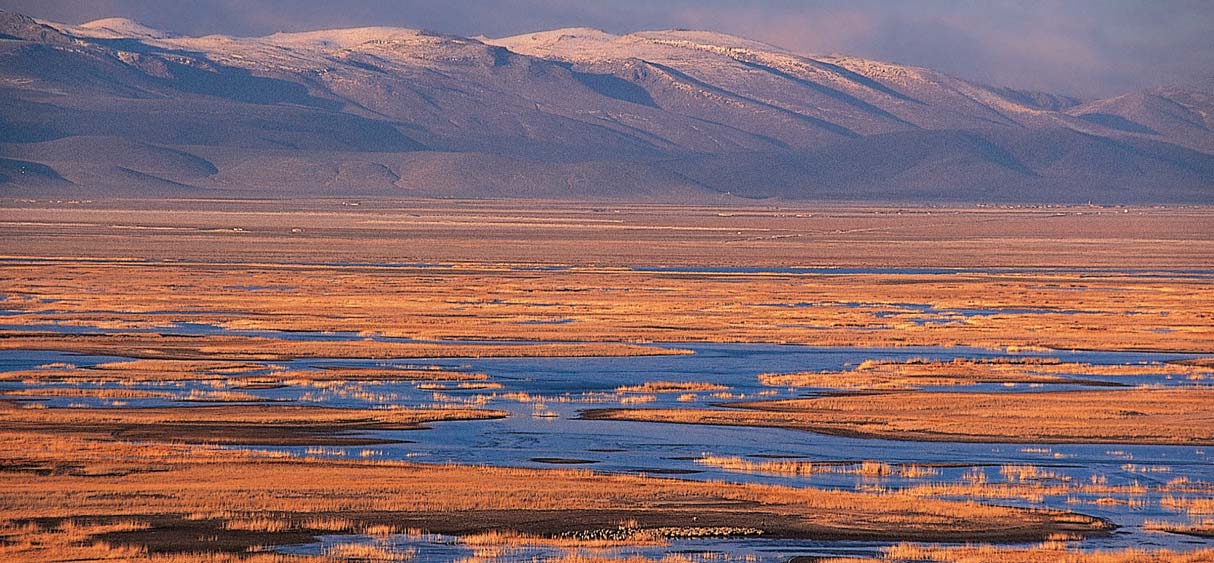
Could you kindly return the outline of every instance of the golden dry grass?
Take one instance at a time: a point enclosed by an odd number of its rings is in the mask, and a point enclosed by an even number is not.
[[[1160,501],[1163,507],[1185,512],[1191,515],[1214,515],[1214,496],[1193,497],[1185,496],[1167,496]]]
[[[1214,381],[1214,369],[1191,364],[1171,363],[1148,363],[1105,365],[1059,361],[1055,358],[991,358],[983,359],[959,358],[949,361],[936,361],[917,359],[898,361],[881,361],[867,360],[852,369],[842,370],[777,374],[767,373],[759,375],[759,380],[763,385],[797,387],[822,387],[848,389],[885,390],[909,389],[928,386],[972,385],[981,383],[1030,384],[1075,382],[1084,383],[1083,376],[1131,376],[1154,375],[1193,381]]]
[[[1214,444],[1214,390],[1204,389],[1149,389],[1067,392],[1011,393],[930,393],[906,392],[740,403],[732,403],[730,409],[598,409],[585,412],[584,417],[598,419],[792,428],[825,433],[908,440],[1037,443]]]
[[[1094,534],[1107,528],[1103,522],[1072,514],[986,506],[972,503],[928,500],[892,493],[877,494],[596,474],[578,470],[532,470],[287,457],[183,445],[134,445],[49,434],[4,432],[0,437],[4,447],[0,463],[17,470],[0,473],[0,520],[39,518],[122,519],[160,515],[198,520],[215,517],[217,529],[254,529],[262,531],[301,529],[306,522],[325,522],[324,527],[362,527],[386,522],[438,531],[485,531],[507,529],[534,534],[555,534],[567,530],[614,529],[620,520],[635,519],[640,529],[685,526],[694,516],[699,526],[765,530],[771,533],[827,537],[1041,537],[1059,531]]]
[[[917,209],[900,213],[864,208],[722,210],[679,206],[590,208],[562,203],[529,209],[502,203],[374,202],[355,211],[325,201],[279,204],[192,201],[66,209],[42,202],[1,208],[0,235],[10,256],[0,274],[6,323],[32,329],[0,331],[0,349],[41,349],[138,357],[93,368],[56,365],[1,375],[9,381],[55,383],[214,382],[196,398],[243,398],[229,386],[308,385],[312,399],[337,396],[389,401],[357,383],[418,380],[423,385],[486,385],[483,374],[417,369],[284,370],[269,363],[294,357],[391,358],[454,356],[575,356],[680,353],[632,344],[659,341],[781,342],[846,346],[956,345],[1039,350],[1045,347],[1210,352],[1214,287],[1203,277],[1066,271],[827,274],[633,271],[615,266],[701,264],[954,267],[1207,268],[1214,256],[1210,208],[1146,210],[1102,215],[1100,210]],[[323,460],[168,443],[273,441],[303,428],[321,456],[347,430],[415,427],[428,420],[496,416],[476,406],[486,394],[453,408],[378,411],[220,407],[59,411],[0,405],[0,560],[43,561],[110,559],[167,563],[392,560],[410,556],[372,544],[337,544],[319,558],[294,558],[239,550],[335,531],[380,535],[409,526],[465,534],[503,530],[499,544],[558,541],[560,533],[616,529],[622,519],[643,530],[681,529],[693,518],[706,527],[817,537],[952,539],[1042,538],[1058,531],[1081,534],[1104,531],[1104,523],[1081,516],[930,499],[942,490],[845,492],[601,475],[584,471],[432,466],[361,459],[353,453]],[[1203,440],[1204,410],[1176,400],[1149,400],[1144,408],[1099,411],[1098,439],[1141,425],[1133,440]],[[891,436],[946,438],[990,422],[965,408],[989,407],[966,398],[945,416],[894,408],[895,397],[866,398]],[[348,331],[364,339],[322,342],[225,336],[191,337],[139,333],[96,336],[31,333],[46,322],[119,332],[130,328],[173,333],[182,319],[234,329]],[[1063,482],[1027,467],[1008,468],[1009,483],[949,483],[972,498],[1025,495],[1050,487],[1129,503],[1135,491]],[[692,401],[700,391],[731,398],[726,389],[678,388],[657,380],[649,385],[577,400],[640,403],[667,392]],[[856,433],[846,422],[813,420],[783,407],[746,411],[752,422]],[[1060,409],[1046,405],[995,430],[1016,433],[1034,425],[1082,440]],[[1208,491],[1177,482],[1164,500],[1178,513],[1208,514]],[[429,339],[526,339],[574,341],[540,346],[383,342],[376,335]],[[984,552],[1006,560],[1067,560],[1070,554],[1045,545],[1035,550]],[[1208,361],[1165,372],[1200,384],[1210,379]],[[547,416],[546,402],[574,401],[575,397],[501,396],[533,404],[538,416]],[[972,561],[985,555],[959,549],[928,554],[942,561]],[[847,470],[878,477],[903,468],[871,462]],[[611,562],[606,554],[568,553],[562,563]],[[156,553],[192,537],[200,553]],[[845,398],[823,410],[868,417]],[[1099,559],[1077,554],[1079,563],[1125,562],[1128,552]],[[62,391],[118,400],[121,391]],[[1161,551],[1145,561],[1197,561]],[[573,264],[569,270],[528,270],[531,264]],[[458,402],[436,386],[435,403]],[[956,312],[974,307],[994,310],[977,316]],[[438,267],[403,267],[412,262],[442,262]]]
[[[0,560],[24,563],[49,563],[111,561],[138,563],[338,563],[346,559],[323,557],[301,557],[262,553],[195,552],[173,553],[154,553],[141,546],[118,544],[94,539],[99,535],[144,530],[149,528],[149,524],[137,520],[117,521],[106,523],[83,523],[72,520],[63,520],[58,525],[42,526],[35,523],[15,524],[10,521],[0,521],[0,549]]]
[[[536,215],[536,211],[499,205],[440,211],[473,220],[405,220],[371,207],[358,210],[315,209],[313,213],[267,213],[264,204],[238,204],[218,211],[201,202],[181,203],[172,220],[190,224],[297,220],[318,221],[343,234],[328,242],[286,235],[266,224],[264,235],[217,229],[201,255],[162,257],[166,247],[188,254],[195,238],[164,246],[171,232],[112,231],[113,222],[166,220],[152,210],[2,209],[32,220],[0,223],[0,236],[16,242],[0,282],[8,324],[34,326],[50,323],[111,329],[138,328],[173,332],[172,320],[187,320],[236,329],[335,331],[426,339],[523,339],[606,342],[697,341],[799,343],[821,345],[971,345],[992,348],[1134,349],[1208,352],[1213,333],[1214,288],[1207,277],[1172,273],[1145,275],[1115,271],[1063,271],[1067,268],[1206,268],[1214,259],[1214,238],[1207,227],[1214,208],[1138,210],[1141,214],[1100,215],[1100,210],[905,210],[901,215],[867,207],[798,212],[753,209],[719,216],[719,210],[673,207],[627,208],[607,219],[599,210],[564,206],[538,215],[563,217],[552,224],[533,216],[526,230],[492,215]],[[189,346],[162,340],[145,347],[156,358],[168,353],[204,360],[224,352],[254,359],[316,354],[414,357],[446,352],[418,343],[309,344],[241,342]],[[961,271],[914,273],[745,273],[695,270],[702,264],[756,266],[847,266],[957,268]],[[449,353],[472,355],[515,353],[570,355],[638,353],[624,349],[591,350],[584,348],[520,351],[467,348]],[[62,221],[42,221],[58,213],[85,215],[69,235],[55,234]],[[87,349],[87,343],[60,336],[43,347]],[[990,266],[1062,268],[1057,271],[974,271]],[[632,271],[627,266],[685,266],[689,271]],[[615,237],[625,233],[645,237],[646,243],[621,246]],[[535,271],[536,263],[572,265],[569,269]],[[411,233],[403,238],[378,238],[399,228]],[[90,257],[80,255],[94,245],[106,250]],[[425,268],[399,265],[418,261],[436,264]],[[919,248],[898,260],[889,253]],[[533,237],[554,237],[537,247]],[[221,255],[211,250],[237,244]],[[1125,231],[1127,220],[1141,231]]]
[[[729,389],[727,386],[708,382],[685,382],[663,381],[649,381],[641,384],[617,387],[616,393],[665,393],[706,392],[725,391]]]
[[[936,475],[938,470],[929,466],[910,464],[891,464],[875,461],[847,462],[820,462],[793,460],[766,460],[754,461],[735,456],[715,456],[707,455],[694,460],[699,464],[737,472],[797,476],[806,476],[818,474],[851,474],[870,477],[898,476],[908,478],[920,478]]]
[[[572,357],[669,355],[686,354],[690,351],[619,343],[455,344],[430,344],[371,340],[328,341],[294,340],[254,337],[220,336],[189,337],[141,333],[90,335],[66,334],[34,334],[17,331],[0,331],[0,350],[23,349],[55,350],[78,353],[175,360],[209,360],[217,357],[251,361],[279,361],[300,358],[329,358],[374,359],[458,357]]]
[[[1150,520],[1143,522],[1143,528],[1147,530],[1179,534],[1214,538],[1214,518],[1205,518],[1199,519],[1195,518],[1191,521],[1182,523],[1164,521]]]
[[[1205,352],[1214,333],[1209,318],[1214,292],[1207,280],[1177,276],[1141,277],[1107,274],[1023,273],[795,275],[783,274],[670,273],[599,269],[545,272],[541,278],[530,272],[470,266],[413,273],[361,269],[348,275],[329,268],[250,269],[246,272],[200,275],[205,265],[117,265],[36,263],[6,265],[8,276],[0,276],[0,293],[30,297],[5,301],[5,307],[22,313],[6,316],[6,323],[33,326],[52,322],[105,328],[115,323],[173,333],[160,316],[141,313],[172,310],[185,298],[196,305],[192,320],[239,328],[352,332],[417,338],[574,340],[604,342],[597,346],[569,344],[550,348],[469,347],[452,350],[427,344],[365,340],[322,343],[249,338],[171,339],[132,335],[104,340],[59,335],[41,344],[57,349],[94,350],[104,347],[128,348],[139,357],[206,360],[227,357],[258,361],[297,357],[425,357],[437,355],[621,355],[657,352],[604,344],[613,341],[785,342],[818,345],[970,345],[983,347],[1129,349]],[[299,290],[269,295],[225,289],[251,275],[270,283],[302,279]],[[556,307],[578,321],[564,324],[524,324]],[[992,309],[992,314],[965,316],[947,311],[977,307]],[[941,312],[920,312],[903,304],[930,304]]]
[[[248,444],[252,443],[294,445],[321,444],[358,444],[375,443],[376,439],[347,436],[351,432],[371,430],[408,430],[424,428],[424,423],[451,420],[475,420],[507,416],[503,411],[457,407],[425,409],[394,408],[386,409],[340,409],[287,405],[128,408],[24,408],[12,402],[0,401],[0,426],[9,430],[33,430],[92,436],[113,436],[131,440],[168,441],[220,444]]]
[[[215,383],[230,383],[238,385],[299,382],[308,384],[330,382],[441,381],[470,382],[487,380],[487,374],[445,369],[435,366],[400,366],[376,367],[324,366],[318,369],[283,369],[272,364],[168,359],[141,359],[137,360],[108,362],[88,367],[81,367],[70,364],[50,364],[31,369],[14,370],[0,373],[0,381],[19,381],[27,383],[52,383],[91,384],[177,383],[187,381],[203,381]]]
[[[371,544],[349,543],[341,543],[328,546],[323,550],[325,555],[335,559],[347,561],[358,561],[374,563],[408,561],[414,558],[415,552],[411,550],[405,551],[395,551]]]

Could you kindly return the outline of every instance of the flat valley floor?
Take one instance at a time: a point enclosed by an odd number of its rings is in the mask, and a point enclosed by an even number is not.
[[[721,207],[532,201],[250,200],[47,201],[0,200],[0,561],[521,561],[1004,562],[1197,562],[1214,560],[1214,207],[921,207],[833,205]]]

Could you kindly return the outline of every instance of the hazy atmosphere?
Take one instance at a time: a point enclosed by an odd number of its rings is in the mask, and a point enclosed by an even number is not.
[[[1027,1],[446,0],[0,0],[0,563],[1214,563],[1214,1]]]
[[[2,0],[0,8],[67,23],[80,23],[104,17],[126,17],[159,29],[185,34],[263,35],[275,32],[376,25],[423,28],[446,33],[495,37],[564,27],[587,26],[615,33],[672,28],[706,29],[744,36],[808,54],[840,53],[931,68],[993,85],[1044,90],[1082,97],[1100,97],[1146,87],[1192,80],[1194,69],[1214,75],[1213,3],[1201,0],[948,1],[894,2],[880,0],[836,1],[755,0],[625,0],[583,3],[560,0],[346,0],[202,0],[187,3],[152,0]]]

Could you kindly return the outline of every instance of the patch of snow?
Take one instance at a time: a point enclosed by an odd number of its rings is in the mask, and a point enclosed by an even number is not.
[[[138,39],[164,39],[174,37],[171,33],[149,27],[127,18],[114,17],[95,20],[81,24],[74,29],[76,35],[84,37],[107,39],[131,38]]]

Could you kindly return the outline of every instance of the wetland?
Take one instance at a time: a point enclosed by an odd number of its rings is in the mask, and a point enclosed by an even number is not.
[[[369,202],[355,210],[317,199],[296,213],[259,202],[6,202],[0,227],[7,251],[0,269],[0,556],[14,560],[281,561],[987,561],[1198,562],[1214,558],[1209,529],[1214,515],[1214,271],[1209,209],[1003,209],[756,208],[729,211],[674,206],[510,208],[489,203]],[[942,236],[941,216],[959,236]]]

